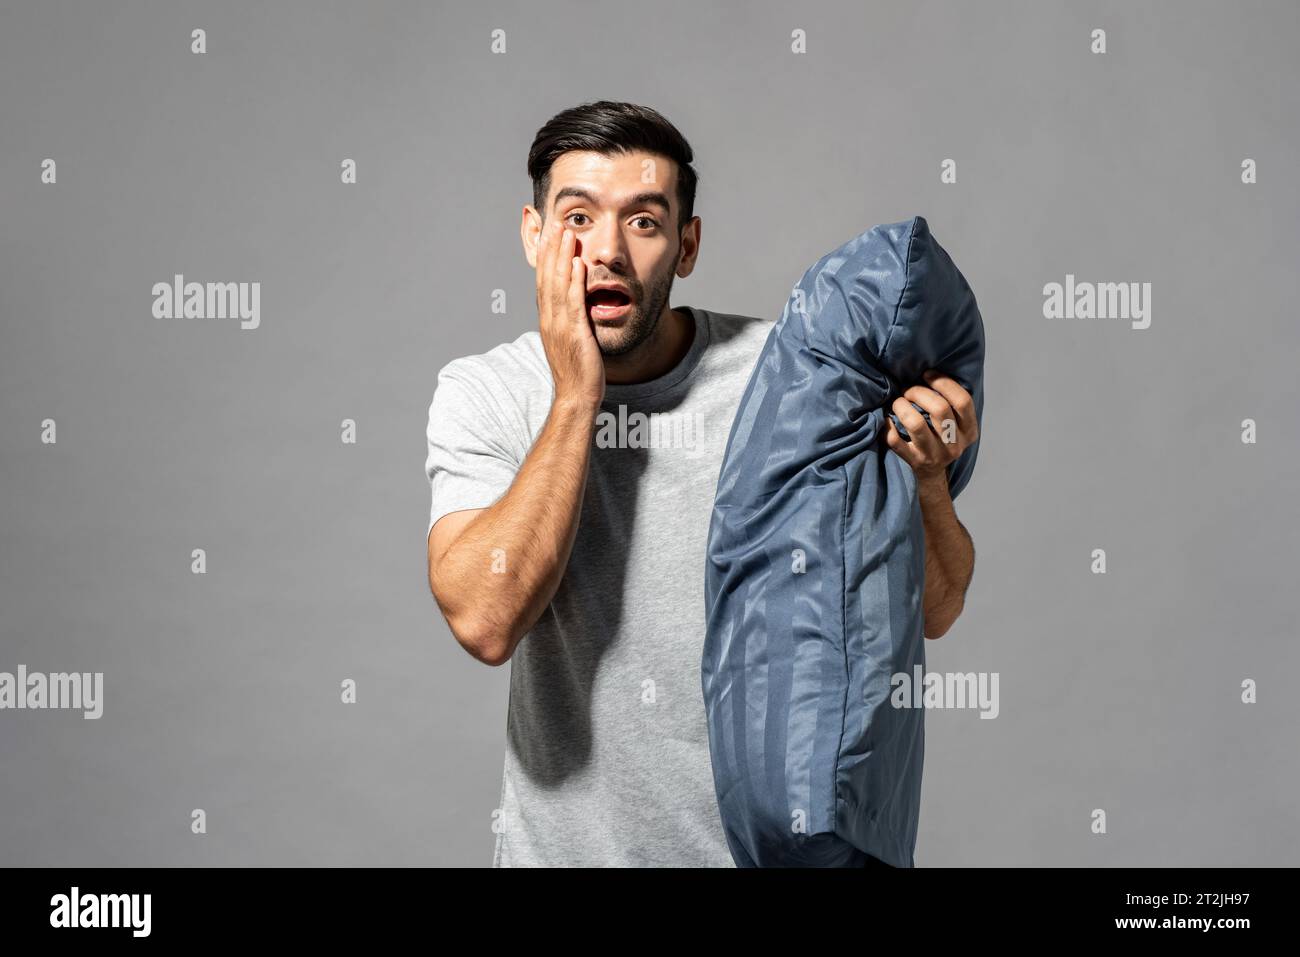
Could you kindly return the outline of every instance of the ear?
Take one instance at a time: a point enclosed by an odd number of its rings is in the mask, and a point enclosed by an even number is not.
[[[688,224],[683,228],[681,238],[681,247],[675,274],[680,278],[686,278],[692,273],[698,255],[702,223],[700,217],[694,216]]]
[[[523,208],[521,223],[521,238],[526,258],[531,268],[535,270],[537,266],[538,248],[543,224],[541,216],[533,206],[526,204]]]

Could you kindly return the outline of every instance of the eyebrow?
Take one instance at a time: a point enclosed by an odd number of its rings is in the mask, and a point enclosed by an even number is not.
[[[640,192],[629,198],[625,206],[657,205],[663,209],[666,214],[671,212],[669,201],[663,192],[653,190]],[[593,205],[601,205],[596,197],[583,188],[574,186],[565,186],[558,191],[553,202],[553,208],[558,208],[562,199],[573,197],[582,199]]]

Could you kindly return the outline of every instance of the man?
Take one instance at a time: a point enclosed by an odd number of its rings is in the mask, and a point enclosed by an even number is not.
[[[732,866],[714,792],[700,675],[705,630],[703,572],[709,518],[730,424],[772,322],[668,303],[674,276],[690,276],[700,249],[701,219],[693,215],[696,181],[691,148],[674,126],[653,109],[601,100],[561,112],[538,131],[527,160],[535,202],[522,208],[521,239],[536,281],[539,328],[480,355],[455,359],[441,370],[429,412],[427,470],[432,492],[428,554],[429,585],[455,637],[472,656],[492,666],[512,661],[505,758],[494,866]],[[889,444],[917,473],[927,548],[924,608],[927,637],[940,637],[959,615],[973,565],[973,549],[948,496],[945,468],[973,441],[969,396],[953,381],[941,376],[893,403],[915,444],[906,443],[889,422]],[[952,417],[962,423],[958,442],[942,443],[907,398],[926,409],[936,423]]]

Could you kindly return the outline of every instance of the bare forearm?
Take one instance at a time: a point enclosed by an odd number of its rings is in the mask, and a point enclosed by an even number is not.
[[[483,658],[497,664],[509,658],[527,630],[537,621],[557,590],[575,540],[588,471],[596,409],[584,402],[556,401],[538,437],[506,494],[464,529],[437,564],[436,584],[445,616],[460,640],[469,641]]]
[[[941,473],[936,476],[920,480],[918,486],[926,544],[926,581],[923,601],[924,619],[924,633],[927,638],[938,638],[945,634],[961,613],[967,588],[973,574],[974,550],[971,538],[956,516],[945,475]]]

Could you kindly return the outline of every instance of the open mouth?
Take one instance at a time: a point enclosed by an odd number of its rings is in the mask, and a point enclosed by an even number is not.
[[[598,321],[607,321],[620,319],[624,317],[630,309],[631,301],[627,294],[617,290],[609,289],[600,289],[589,293],[585,299],[592,319]]]

